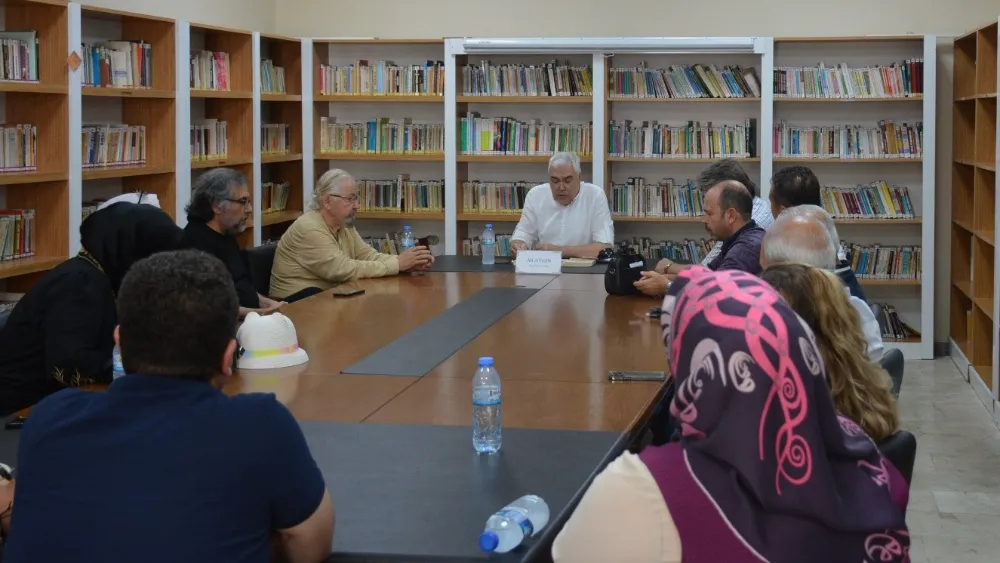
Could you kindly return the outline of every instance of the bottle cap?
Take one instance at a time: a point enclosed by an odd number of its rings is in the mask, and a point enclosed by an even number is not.
[[[410,231],[411,229],[409,225],[404,225],[403,229],[405,233],[406,232]]]
[[[491,229],[492,229],[492,224],[489,224],[489,223],[485,225],[486,228]]]
[[[483,357],[479,358],[479,366],[482,367],[489,367],[494,365],[494,359],[491,357]]]
[[[486,552],[492,552],[499,546],[499,538],[496,533],[491,530],[486,530],[481,535],[479,539],[479,545],[482,550]]]

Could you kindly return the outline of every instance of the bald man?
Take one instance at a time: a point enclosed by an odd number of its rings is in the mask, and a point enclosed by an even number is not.
[[[756,275],[760,273],[760,257],[761,243],[766,231],[752,219],[753,196],[746,186],[737,181],[727,180],[714,185],[704,195],[704,225],[712,237],[723,242],[719,253],[707,266],[713,270],[740,270]],[[688,266],[673,263],[670,259],[663,259],[657,265],[654,271],[642,272],[642,278],[633,285],[643,293],[657,298],[665,294],[671,278]]]

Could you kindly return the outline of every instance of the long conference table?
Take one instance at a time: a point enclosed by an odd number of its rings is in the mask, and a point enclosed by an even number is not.
[[[344,284],[366,292],[350,298],[334,298],[329,291],[284,307],[281,312],[293,320],[300,344],[311,358],[307,364],[287,369],[239,372],[225,388],[226,393],[272,392],[297,417],[334,499],[338,519],[331,561],[548,561],[551,543],[595,474],[638,438],[666,386],[658,382],[608,382],[608,370],[668,371],[658,323],[646,315],[659,302],[642,296],[608,296],[601,267],[565,270],[562,275],[518,275],[509,264],[487,267],[464,257],[441,257],[431,271]],[[523,494],[538,494],[551,507],[550,525],[513,552],[500,556],[481,553],[476,541],[488,516]],[[472,379],[480,356],[492,356],[502,381],[503,446],[498,456],[477,455],[471,445]],[[16,432],[0,431],[0,460],[15,461]]]

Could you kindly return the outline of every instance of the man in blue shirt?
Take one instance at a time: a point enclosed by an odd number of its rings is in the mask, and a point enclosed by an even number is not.
[[[331,552],[334,520],[332,501],[302,433],[289,411],[270,394],[224,395],[219,389],[233,373],[238,302],[230,275],[220,260],[198,251],[161,253],[136,263],[125,277],[118,295],[118,323],[115,333],[127,375],[116,379],[105,393],[65,389],[45,399],[34,408],[20,435],[16,498],[4,563],[55,561],[90,562],[197,563],[270,562],[273,536],[287,559],[295,563],[319,563]]]

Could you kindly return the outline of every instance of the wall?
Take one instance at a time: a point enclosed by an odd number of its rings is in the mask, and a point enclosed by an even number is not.
[[[177,19],[197,23],[237,29],[273,33],[275,29],[275,0],[83,0],[83,4],[98,7],[146,14]]]

